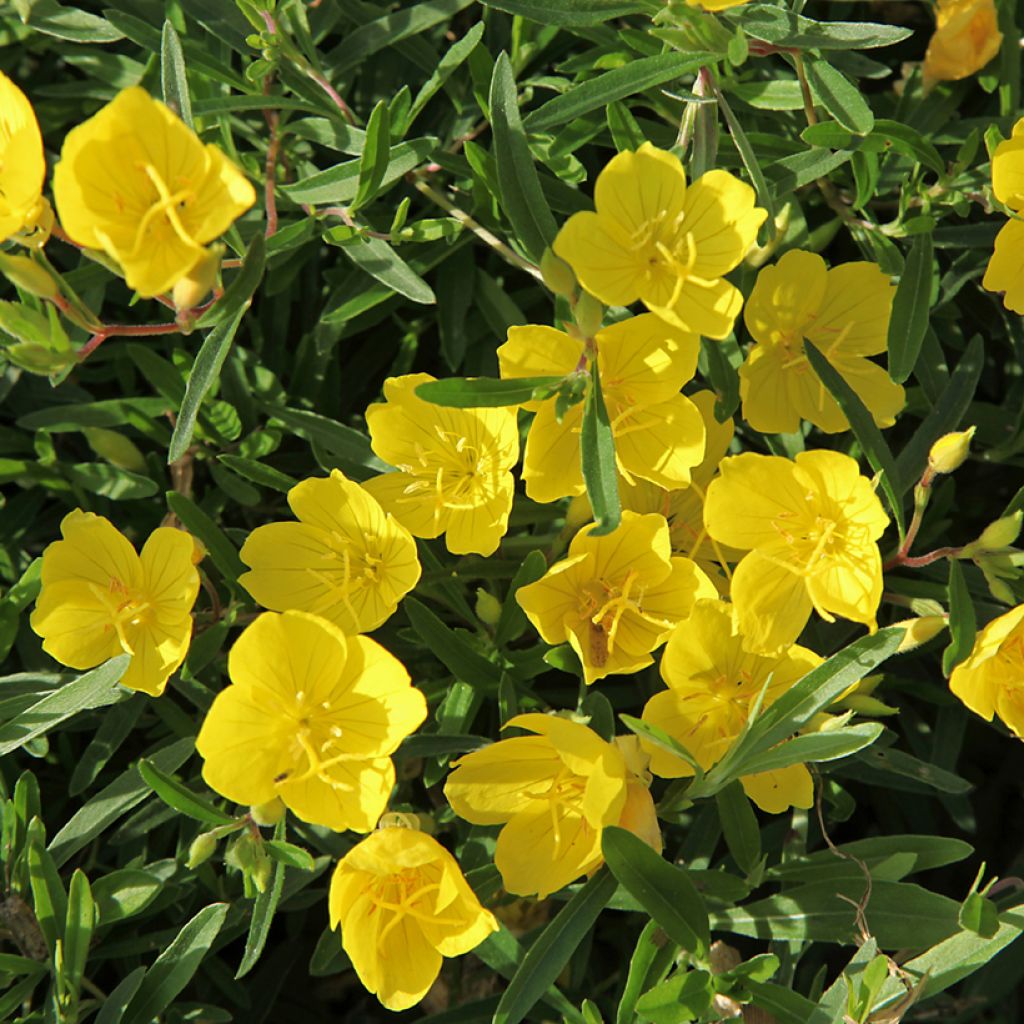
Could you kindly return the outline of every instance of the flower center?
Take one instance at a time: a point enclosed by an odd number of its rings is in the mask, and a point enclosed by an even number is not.
[[[180,214],[196,197],[195,190],[186,187],[172,193],[157,169],[151,163],[144,163],[138,167],[150,181],[159,197],[144,213],[137,227],[129,256],[138,257],[145,246],[151,245],[157,239],[165,238],[169,233],[175,235],[188,246],[198,248],[198,244],[188,231],[180,218]]]
[[[480,450],[468,437],[435,425],[435,433],[439,443],[430,447],[416,445],[417,463],[400,467],[403,471],[416,478],[405,487],[405,500],[419,502],[426,498],[433,500],[435,521],[447,510],[474,510],[479,504],[478,493],[484,481],[480,466],[482,459]]]
[[[109,620],[104,626],[105,630],[115,630],[125,653],[134,653],[134,645],[128,635],[128,630],[133,630],[148,624],[153,609],[146,595],[141,591],[131,588],[117,577],[111,577],[106,590],[95,583],[89,585],[94,595],[98,597],[108,612]]]
[[[351,791],[352,786],[330,774],[330,769],[339,763],[353,759],[354,755],[342,746],[343,729],[332,720],[335,709],[329,699],[313,705],[304,690],[297,690],[291,708],[284,702],[278,701],[275,710],[285,721],[290,738],[287,750],[293,766],[281,772],[273,780],[276,786],[304,782],[314,778],[338,790]]]
[[[377,538],[370,535],[364,535],[365,546],[361,551],[352,540],[340,534],[330,534],[329,545],[324,555],[325,564],[307,568],[307,572],[320,583],[329,588],[336,599],[341,602],[352,617],[357,620],[358,616],[350,596],[363,588],[376,586],[381,583],[384,572],[384,561]]]

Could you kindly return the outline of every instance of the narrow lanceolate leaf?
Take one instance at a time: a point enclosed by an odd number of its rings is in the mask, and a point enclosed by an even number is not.
[[[223,825],[233,823],[235,819],[215,807],[210,803],[193,792],[169,774],[164,772],[150,761],[143,759],[137,764],[140,775],[161,800],[181,813],[210,825]]]
[[[373,198],[382,181],[389,162],[390,152],[390,121],[387,103],[381,99],[372,112],[366,130],[364,145],[360,158],[357,190],[349,210],[354,211]]]
[[[974,607],[960,563],[955,559],[951,559],[949,566],[948,598],[949,602],[949,628],[952,640],[943,653],[943,673],[948,677],[955,667],[969,655],[974,645],[976,630],[976,617]]]
[[[740,869],[749,875],[755,869],[761,857],[761,836],[756,816],[744,791],[741,783],[737,780],[716,794],[715,800],[723,832],[729,850]]]
[[[488,6],[515,15],[520,15],[546,25],[556,25],[570,28],[603,25],[611,19],[645,10],[645,3],[640,0],[482,0]]]
[[[482,687],[495,691],[500,683],[501,671],[497,665],[485,658],[471,647],[467,641],[449,627],[421,602],[409,597],[403,604],[413,628],[427,647],[456,677],[476,687]]]
[[[601,869],[564,906],[526,953],[502,997],[493,1018],[494,1024],[519,1024],[542,997],[561,972],[616,890],[616,879],[605,869]]]
[[[914,240],[895,294],[888,334],[888,360],[890,377],[898,383],[903,383],[911,374],[917,361],[928,325],[932,291],[933,263],[933,245],[931,233],[917,235]]]
[[[591,366],[592,382],[585,401],[580,443],[583,476],[596,524],[592,535],[605,535],[617,528],[621,520],[621,510],[613,433],[602,393],[597,363],[595,359]]]
[[[349,228],[327,230],[323,237],[328,244],[337,244],[349,259],[359,268],[392,290],[417,303],[424,304],[434,304],[437,298],[429,285],[382,239],[359,236],[353,237],[348,233]]]
[[[266,890],[258,895],[254,903],[243,956],[235,975],[236,980],[246,975],[257,963],[264,949],[283,889],[285,863],[282,859],[275,864],[271,883]],[[285,822],[283,818],[275,828],[275,837],[282,841],[285,833]],[[313,861],[310,857],[310,870]]]
[[[899,473],[896,461],[872,416],[854,390],[823,354],[809,341],[805,339],[805,350],[812,367],[826,388],[839,405],[849,421],[853,432],[876,473],[881,473],[881,487],[896,523],[901,539],[905,533],[902,494]]]
[[[498,407],[519,405],[531,401],[535,389],[557,386],[563,378],[552,376],[508,379],[480,378],[451,378],[427,382],[418,386],[415,391],[418,397],[438,405],[459,408]]]
[[[168,507],[178,518],[187,531],[199,540],[204,546],[211,560],[228,583],[234,584],[246,568],[239,558],[238,552],[234,545],[215,522],[194,502],[179,492],[169,491],[166,495]]]
[[[608,826],[602,832],[602,849],[607,866],[621,885],[661,927],[671,940],[698,958],[706,957],[710,945],[710,934],[708,916],[704,901],[685,869],[669,863],[641,839],[622,828]]]
[[[906,38],[912,34],[913,29],[876,23],[829,21],[816,21],[767,4],[754,4],[728,11],[727,16],[738,21],[749,37],[784,46],[802,49],[835,50],[867,49],[889,46]]]
[[[798,736],[751,758],[744,766],[744,773],[754,774],[781,769],[796,764],[836,760],[858,752],[876,741],[883,731],[883,724],[876,722],[864,722],[844,728]]]
[[[545,249],[553,242],[557,227],[541,188],[520,117],[514,74],[507,54],[501,53],[495,63],[489,98],[494,139],[494,154],[503,208],[520,242],[534,260],[539,261]]]
[[[223,295],[205,312],[196,321],[195,326],[199,329],[217,326],[236,317],[239,312],[247,310],[253,296],[263,277],[266,257],[266,242],[262,232],[256,232],[249,244],[241,267],[231,280]]]
[[[64,928],[63,965],[63,983],[73,999],[77,999],[77,995],[85,969],[95,922],[95,905],[87,877],[80,869],[75,869],[69,887],[67,910]]]
[[[808,80],[820,103],[839,124],[858,135],[865,135],[871,132],[875,124],[873,112],[859,89],[840,72],[824,61],[808,62],[806,67]]]
[[[161,82],[164,103],[174,111],[190,128],[194,128],[190,96],[188,87],[184,55],[178,35],[173,25],[169,20],[165,20],[162,31],[161,42]]]

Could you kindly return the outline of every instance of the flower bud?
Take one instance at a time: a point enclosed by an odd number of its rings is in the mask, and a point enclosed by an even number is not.
[[[251,868],[249,874],[256,889],[261,894],[266,892],[271,880],[273,872],[273,863],[261,846],[258,849]]]
[[[41,250],[49,239],[51,234],[55,218],[51,205],[45,197],[40,196],[27,218],[25,226],[19,234],[13,239],[28,248],[36,250]]]
[[[1003,517],[988,525],[980,536],[970,547],[982,551],[997,551],[1012,546],[1017,539],[1021,531],[1023,513],[1019,510],[1009,516]]]
[[[945,615],[929,615],[901,621],[893,625],[903,627],[906,631],[897,649],[897,653],[903,653],[913,650],[927,642],[939,634],[947,625],[947,619]]]
[[[52,299],[58,297],[59,291],[57,283],[46,269],[28,257],[9,253],[0,253],[0,271],[18,288],[33,295],[46,299]]]
[[[968,457],[970,443],[976,429],[974,425],[966,430],[947,434],[937,440],[931,447],[928,458],[928,466],[932,473],[939,474],[949,474],[959,468]]]
[[[540,263],[540,271],[545,285],[552,293],[568,298],[575,292],[576,284],[575,274],[570,266],[554,254],[550,248],[545,248]]]
[[[286,812],[286,808],[283,802],[278,796],[269,801],[249,808],[249,816],[257,825],[265,827],[276,825],[284,816]]]
[[[190,846],[186,867],[190,869],[195,869],[211,857],[215,851],[217,844],[217,836],[212,832],[205,832],[200,834],[195,838]]]
[[[186,275],[177,281],[173,288],[172,295],[176,309],[180,311],[195,309],[216,284],[225,247],[221,244],[209,247],[203,255]]]
[[[604,308],[598,300],[587,292],[581,292],[575,307],[574,314],[575,322],[584,338],[593,337],[601,327],[604,314]]]
[[[377,829],[390,828],[403,828],[415,831],[423,831],[421,816],[411,813],[394,811],[383,814],[379,820]]]
[[[498,599],[483,588],[477,587],[476,592],[475,612],[480,621],[489,626],[495,626],[500,619],[502,608],[502,604]]]
[[[571,499],[565,514],[565,527],[567,531],[575,532],[593,520],[593,513],[589,498],[585,493]]]

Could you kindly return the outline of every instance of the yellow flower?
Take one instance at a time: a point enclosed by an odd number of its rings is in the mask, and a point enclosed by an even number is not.
[[[173,112],[138,86],[124,90],[92,117],[68,133],[54,175],[54,196],[63,229],[79,245],[104,251],[121,265],[128,285],[147,298],[166,292],[206,257],[205,245],[219,236],[255,202],[255,190],[242,173],[214,144],[204,144]]]
[[[998,15],[994,0],[939,0],[936,15],[937,21],[936,28],[927,48],[923,69],[924,84],[928,87],[938,81],[959,80],[978,72],[995,57],[1001,46],[1003,37],[998,27]]]
[[[619,472],[629,481],[635,476],[672,488],[688,484],[691,469],[704,455],[704,430],[700,414],[691,401],[679,391],[695,374],[699,344],[698,336],[674,328],[650,313],[609,326],[596,334],[597,357],[602,393],[612,426]],[[527,496],[542,503],[585,492],[579,448],[584,404],[573,405],[558,423],[553,398],[543,402],[529,402],[526,407],[537,411],[525,445],[523,475]],[[507,340],[498,350],[502,378],[572,374],[579,366],[584,349],[581,342],[554,328],[539,326],[510,327]]]
[[[1024,222],[1011,218],[1000,231],[983,280],[983,287],[992,292],[1002,293],[1005,307],[1016,313],[1024,313]],[[998,145],[992,157],[992,186],[996,198],[1017,213],[1024,212],[1024,117],[1014,125],[1012,136]]]
[[[494,916],[481,906],[452,855],[427,834],[404,827],[386,827],[372,833],[347,852],[335,868],[328,893],[331,928],[341,928],[342,945],[363,985],[388,1009],[398,1011],[411,1007],[424,998],[440,971],[443,957],[454,957],[470,951],[499,928]]]
[[[553,645],[568,642],[582,661],[586,685],[613,673],[632,673],[652,663],[651,652],[662,644],[679,619],[688,614],[696,598],[716,596],[714,585],[689,558],[672,557],[668,526],[662,515],[640,515],[626,511],[618,528],[604,536],[593,536],[592,527],[583,528],[572,540],[566,559],[555,564],[539,581],[517,590],[516,599],[544,640]]]
[[[828,270],[820,255],[795,249],[785,254],[777,264],[761,271],[743,313],[746,326],[756,342],[739,371],[744,418],[759,432],[797,432],[802,418],[830,433],[849,430],[849,421],[814,372],[804,353],[804,337],[818,347],[862,400],[879,426],[891,426],[905,403],[904,391],[883,368],[866,358],[887,351],[889,322],[895,290],[877,264],[866,262],[847,263]]]
[[[52,212],[42,193],[46,169],[41,133],[32,105],[20,88],[0,71],[0,242],[19,235],[15,240],[36,247],[46,242],[52,223]]]
[[[519,457],[519,439],[516,411],[508,408],[461,409],[437,406],[416,396],[416,387],[435,378],[423,373],[389,378],[384,383],[385,402],[371,405],[366,412],[372,447],[379,457],[399,469],[364,482],[365,489],[415,537],[434,538],[444,533],[448,550],[456,554],[492,555],[506,531],[515,482],[510,471]]]
[[[641,718],[659,728],[685,747],[706,771],[722,757],[747,724],[753,706],[767,682],[762,707],[767,707],[822,660],[812,652],[795,644],[771,657],[744,651],[742,636],[731,632],[732,608],[724,602],[701,600],[687,619],[681,621],[670,637],[661,660],[660,672],[669,689],[649,699]],[[741,778],[746,794],[764,811],[777,814],[791,807],[809,808],[812,804],[813,783],[806,766],[798,764]],[[667,779],[693,776],[692,765],[643,738],[641,745],[650,753],[652,773]]]
[[[799,453],[794,463],[780,457],[748,453],[722,460],[719,477],[709,485],[704,520],[712,538],[748,552],[735,569],[731,589],[735,622],[752,651],[774,651],[795,641],[814,608],[828,622],[839,616],[873,627],[882,591],[881,560],[877,544],[889,521],[868,479],[860,475],[856,460],[837,452],[818,450]]]
[[[953,670],[949,681],[950,689],[970,709],[988,721],[996,714],[1018,738],[1024,739],[1024,605],[1020,605],[988,623],[978,635],[970,656]]]
[[[395,779],[391,754],[426,718],[426,699],[411,684],[403,664],[376,642],[364,636],[347,637],[329,621],[301,611],[261,614],[240,636],[230,651],[228,669],[232,684],[217,695],[197,737],[196,748],[204,759],[203,776],[212,789],[238,804],[258,806],[278,797],[302,820],[337,830],[371,831],[385,808]]]
[[[445,794],[457,815],[477,825],[504,825],[497,839],[495,862],[508,892],[518,895],[536,894],[541,899],[596,869],[602,862],[601,831],[607,824],[630,828],[644,839],[656,834],[659,851],[660,839],[651,799],[642,780],[632,771],[620,746],[606,741],[582,724],[557,716],[534,713],[515,716],[506,725],[524,729],[537,735],[505,739],[458,759],[445,787]],[[637,752],[629,751],[630,759],[636,764]],[[633,790],[631,801],[630,783],[644,791]]]
[[[44,639],[43,649],[63,665],[86,670],[125,652],[133,658],[120,682],[123,686],[159,697],[170,675],[181,665],[189,646],[192,629],[191,611],[199,589],[193,538],[182,530],[158,528],[148,537],[140,556],[130,542],[106,518],[77,509],[65,516],[61,524],[62,540],[51,543],[44,552],[41,576],[42,586],[31,620],[31,628]]]
[[[288,491],[288,503],[300,522],[273,523],[255,528],[241,549],[241,559],[252,569],[239,580],[259,604],[276,611],[301,610],[326,617],[347,634],[365,633],[377,628],[394,613],[400,600],[415,586],[421,573],[414,540],[404,526],[382,510],[377,500],[335,468],[329,478],[304,480]]]
[[[755,206],[755,191],[726,170],[710,170],[688,187],[682,163],[673,155],[646,142],[636,151],[617,154],[600,173],[595,186],[595,211],[572,214],[552,245],[556,254],[570,264],[585,289],[609,305],[627,305],[640,299],[653,311],[686,330],[721,340],[729,334],[743,301],[741,293],[722,276],[737,267],[754,242],[767,211]]]

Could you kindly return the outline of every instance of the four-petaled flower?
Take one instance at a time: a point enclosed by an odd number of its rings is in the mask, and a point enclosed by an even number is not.
[[[516,410],[505,408],[463,409],[437,406],[416,396],[416,386],[435,379],[427,374],[413,374],[387,379],[384,384],[385,402],[371,405],[365,413],[373,449],[378,456],[399,470],[366,480],[363,487],[415,537],[434,538],[444,533],[448,550],[456,554],[493,554],[506,530],[515,486],[511,470],[520,455]]]
[[[203,776],[212,789],[236,803],[260,806],[278,797],[301,819],[333,829],[370,832],[383,812],[395,780],[391,753],[427,716],[424,695],[412,686],[405,667],[374,640],[361,636],[347,638],[333,623],[303,611],[261,614],[240,636],[229,653],[228,670],[232,684],[217,694],[195,742],[204,761]]]
[[[90,119],[68,132],[54,173],[53,190],[58,213],[65,232],[79,245],[104,251],[122,267],[128,285],[145,298],[165,293],[192,271],[207,256],[205,245],[218,237],[255,202],[255,190],[242,173],[214,144],[205,144],[169,108],[136,85],[122,91]]]
[[[719,760],[745,728],[753,706],[760,698],[765,708],[822,661],[812,652],[796,644],[773,656],[745,652],[740,635],[731,632],[732,609],[722,601],[698,601],[689,617],[680,623],[669,638],[660,663],[661,676],[670,689],[652,696],[642,712],[643,720],[659,728],[681,744],[706,771]],[[746,794],[764,811],[777,814],[791,807],[811,807],[814,784],[805,765],[794,765],[741,778]],[[692,765],[644,737],[640,743],[650,755],[650,772],[665,779],[693,776]]]
[[[126,687],[160,697],[171,674],[180,666],[188,650],[192,631],[191,613],[199,588],[195,543],[189,533],[161,526],[148,537],[140,556],[130,542],[106,518],[77,509],[65,516],[61,524],[62,540],[51,543],[44,551],[41,575],[42,587],[29,624],[44,640],[43,649],[62,664],[78,669],[90,668],[124,652],[133,657],[120,682]]]
[[[0,71],[0,242],[12,238],[32,247],[43,245],[48,238],[53,219],[50,207],[42,193],[46,169],[41,133],[32,105],[20,88]]]
[[[348,851],[335,868],[328,893],[331,929],[340,927],[342,944],[362,984],[390,1010],[405,1010],[422,1000],[440,972],[443,957],[455,957],[473,949],[499,927],[493,915],[481,905],[451,854],[427,834],[397,825],[377,830]]]
[[[746,453],[722,460],[719,477],[709,485],[705,507],[705,522],[712,538],[747,552],[734,571],[731,589],[736,625],[752,651],[774,651],[797,640],[813,609],[830,622],[836,615],[874,627],[882,592],[881,560],[877,543],[889,522],[869,479],[861,476],[856,460],[836,452],[820,450],[799,453],[794,463],[782,457]]]
[[[1024,221],[1010,218],[999,232],[982,283],[986,290],[1003,293],[1004,306],[1015,313],[1024,314]],[[996,148],[992,158],[992,189],[997,199],[1018,214],[1024,213],[1024,117],[1014,125],[1011,138],[1000,143]]]
[[[636,151],[619,153],[602,169],[595,186],[595,212],[583,211],[571,215],[552,244],[556,254],[571,265],[583,287],[606,304],[624,306],[640,299],[648,308],[686,330],[717,339],[727,338],[743,303],[742,293],[723,277],[740,263],[756,240],[758,229],[768,214],[756,205],[754,189],[725,170],[710,170],[688,186],[679,158],[646,142]]]
[[[477,825],[503,825],[495,849],[495,862],[507,891],[514,894],[544,897],[601,866],[601,830],[609,824],[628,828],[660,851],[661,841],[653,804],[641,771],[643,760],[631,742],[624,747],[606,741],[584,725],[558,716],[533,713],[513,717],[505,725],[525,729],[537,735],[505,739],[457,759],[444,791],[455,813]]]
[[[923,68],[924,86],[929,87],[938,81],[959,80],[978,72],[999,53],[1003,37],[998,27],[998,13],[994,0],[938,0],[936,12],[936,28],[927,48]]]
[[[794,249],[783,256],[776,265],[761,270],[744,311],[745,324],[756,342],[739,371],[744,418],[757,430],[770,433],[798,431],[803,418],[828,433],[849,430],[849,421],[810,365],[804,351],[804,337],[818,347],[866,405],[878,426],[890,427],[905,403],[904,390],[883,368],[866,358],[887,351],[889,323],[895,290],[886,274],[872,262],[851,262],[827,270],[820,255]]]
[[[414,539],[396,519],[385,512],[370,494],[335,468],[329,478],[306,479],[289,490],[288,503],[300,522],[273,523],[257,527],[248,537],[239,555],[251,570],[238,579],[258,603],[274,611],[302,610],[328,618],[347,634],[372,632],[394,613],[400,600],[415,586],[421,573]]]
[[[695,374],[700,337],[674,328],[650,313],[603,328],[595,337],[602,392],[615,440],[616,459],[620,472],[630,482],[634,475],[666,487],[679,487],[689,483],[691,467],[700,462],[704,451],[704,427],[700,414],[692,402],[679,391]],[[528,497],[542,503],[585,492],[580,455],[583,403],[570,407],[558,423],[555,398],[526,404],[526,408],[537,410],[526,441],[522,473]],[[510,327],[507,341],[497,350],[502,377],[567,376],[579,368],[584,351],[583,343],[554,328],[539,326]]]
[[[517,590],[516,599],[544,640],[553,645],[568,642],[581,660],[587,686],[609,674],[634,672],[652,663],[651,652],[661,645],[678,621],[687,615],[698,597],[716,597],[716,588],[690,558],[672,557],[668,526],[664,517],[656,514],[641,515],[626,511],[618,528],[603,536],[594,536],[591,526],[580,530],[572,540],[566,559],[555,564],[540,580]]]

